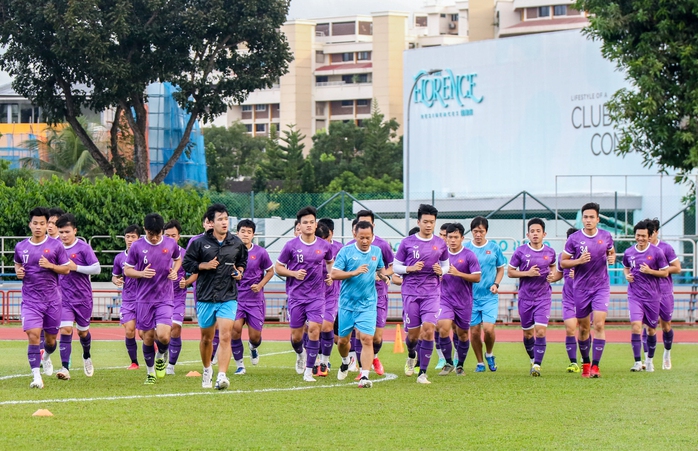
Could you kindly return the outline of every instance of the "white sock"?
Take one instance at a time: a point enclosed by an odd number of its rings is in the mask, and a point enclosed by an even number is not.
[[[249,348],[250,350],[254,350],[258,348],[255,346],[250,342],[249,343]]]
[[[646,360],[647,363],[651,363],[653,362],[653,358],[651,358],[647,357]]]
[[[362,369],[361,372],[361,378],[365,378],[364,377],[368,379],[369,375],[369,370],[366,370]]]
[[[664,350],[664,358],[669,358],[670,356],[671,350]]]
[[[225,372],[221,372],[219,371],[217,378],[218,380],[222,380],[220,379],[227,377]]]
[[[32,368],[32,373],[34,378],[40,377],[40,368]]]
[[[147,374],[150,375],[155,374],[155,371],[154,367],[146,367],[147,369]]]
[[[203,371],[208,373],[212,372],[212,368],[210,365],[209,367],[205,367],[204,366]]]
[[[374,360],[377,359],[378,359],[378,354],[375,354],[374,356]]]
[[[485,353],[486,357],[491,358],[489,357],[493,357],[493,354],[491,353],[486,353],[486,355]]]
[[[342,357],[342,364],[344,364],[348,365],[350,362],[350,357],[348,356],[346,357]]]
[[[238,360],[236,360],[236,364],[238,368],[243,367],[244,367],[244,360],[242,359]]]
[[[436,351],[439,358],[440,359],[444,359],[445,357],[441,349],[437,349]]]

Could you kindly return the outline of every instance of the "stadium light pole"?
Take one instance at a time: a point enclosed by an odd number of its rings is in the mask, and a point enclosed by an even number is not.
[[[407,129],[405,134],[406,140],[406,144],[403,146],[404,150],[403,155],[403,177],[405,196],[405,235],[406,237],[410,229],[410,203],[409,180],[409,148],[411,140],[409,136],[411,131],[410,120],[411,102],[414,90],[419,80],[426,75],[431,75],[442,72],[442,69],[431,69],[428,71],[419,73],[415,79],[410,91],[408,99],[407,110],[406,127]]]

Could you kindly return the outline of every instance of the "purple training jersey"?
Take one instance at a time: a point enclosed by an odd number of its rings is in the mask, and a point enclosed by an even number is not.
[[[665,242],[659,241],[656,246],[660,248],[664,254],[669,265],[678,260],[678,258],[672,246]],[[660,286],[663,295],[673,295],[673,283],[671,273],[665,278],[660,278]]]
[[[337,300],[339,297],[341,286],[341,281],[337,280],[333,280],[330,286],[326,286],[325,293],[325,300]],[[344,246],[340,242],[336,241],[330,242],[332,254],[332,260],[334,260],[339,252]],[[325,271],[325,275],[327,274]]]
[[[79,304],[92,303],[93,299],[92,288],[90,280],[90,275],[81,273],[76,271],[72,271],[67,274],[59,276],[59,280],[63,301],[70,304]],[[76,239],[75,243],[69,247],[65,247],[66,252],[70,260],[74,262],[77,266],[90,266],[99,262],[91,246],[80,239]]]
[[[137,278],[136,301],[140,303],[157,303],[161,301],[173,302],[173,285],[168,276],[175,260],[180,259],[180,248],[173,239],[163,236],[157,244],[152,244],[145,238],[141,238],[134,242],[129,251],[125,264],[140,272],[150,265],[150,269],[155,270],[155,275],[151,278]]]
[[[186,281],[186,272],[182,266],[180,266],[176,280],[172,282],[173,288],[173,296],[174,300],[179,300],[180,302],[186,299],[187,288],[180,288],[179,282],[183,277]],[[185,255],[186,250],[180,246],[178,246],[180,254],[180,258],[183,259]]]
[[[560,265],[562,253],[561,253],[558,260],[557,265],[557,270],[563,274],[563,281],[564,283],[562,293],[563,299],[573,299],[573,292],[574,294],[573,287],[574,279],[572,279],[570,275],[572,270],[571,268],[563,269]]]
[[[556,255],[554,250],[545,244],[539,249],[534,249],[528,243],[517,248],[511,258],[509,264],[511,267],[520,271],[527,271],[537,265],[540,275],[536,277],[521,277],[519,281],[519,299],[535,301],[542,300],[550,300],[552,291],[550,284],[547,280],[550,270],[550,266],[555,264],[556,260]]]
[[[419,262],[423,262],[424,266],[420,271],[403,274],[402,296],[438,296],[441,278],[433,271],[433,265],[450,260],[446,243],[438,236],[434,235],[429,239],[421,238],[418,233],[403,239],[400,244],[394,259],[396,263],[406,266],[413,266]]]
[[[185,250],[185,251],[188,250],[192,243],[196,240],[204,235],[206,233],[202,233],[197,235],[196,235],[191,238],[190,239]],[[192,283],[194,303],[195,301],[195,304],[198,300],[197,299],[196,280]]]
[[[256,293],[251,289],[252,285],[260,283],[264,277],[266,272],[272,268],[273,264],[265,248],[254,244],[248,249],[247,265],[242,278],[238,284],[238,304],[258,304],[264,302],[264,294],[263,289]]]
[[[137,279],[126,277],[124,273],[124,267],[128,254],[126,250],[116,255],[114,261],[112,274],[118,277],[122,277],[124,282],[122,288],[122,301],[131,302],[136,300],[136,293]]]
[[[444,274],[441,287],[441,300],[449,302],[453,305],[464,305],[468,304],[472,305],[473,300],[472,287],[473,283],[467,281],[460,277],[449,274]],[[449,260],[450,266],[462,273],[471,274],[476,274],[481,273],[479,262],[475,253],[464,247],[458,253],[452,253],[449,249]]]
[[[623,266],[630,269],[630,273],[633,277],[634,281],[628,285],[628,298],[644,301],[645,300],[661,300],[660,277],[642,273],[640,270],[642,264],[646,264],[650,269],[657,270],[667,269],[669,265],[665,256],[660,248],[650,244],[645,250],[640,251],[636,245],[629,248],[624,252],[623,259]]]
[[[17,244],[15,248],[14,261],[22,266],[26,272],[22,283],[22,303],[60,303],[62,298],[59,286],[59,275],[52,270],[39,266],[40,259],[44,257],[51,263],[57,265],[66,265],[70,262],[66,251],[60,240],[53,239],[47,236],[41,243],[36,244],[26,239]]]
[[[608,231],[597,229],[597,233],[592,236],[586,235],[582,229],[578,231],[568,237],[564,250],[565,254],[569,255],[573,259],[578,259],[584,251],[588,251],[592,259],[588,262],[574,267],[575,272],[574,277],[574,288],[575,292],[594,292],[600,290],[608,290],[610,286],[610,280],[607,267],[607,252],[613,248],[613,239],[611,235]]]
[[[375,235],[371,245],[378,247],[381,250],[384,266],[387,270],[393,264],[394,256],[392,248],[389,242]],[[383,296],[387,296],[390,283],[386,283],[380,280],[376,280],[376,287],[377,295],[379,299]],[[352,240],[347,243],[347,245],[354,244],[356,240]]]
[[[326,241],[316,237],[312,243],[305,243],[300,236],[286,242],[277,260],[291,271],[305,270],[306,274],[304,280],[298,280],[293,277],[286,277],[286,290],[289,299],[296,300],[325,299],[325,287],[324,276],[326,272],[326,262],[331,262],[333,258],[331,245]]]

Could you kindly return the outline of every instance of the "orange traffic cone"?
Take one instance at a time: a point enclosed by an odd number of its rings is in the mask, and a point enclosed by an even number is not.
[[[393,351],[393,353],[404,353],[404,341],[402,331],[402,326],[403,325],[400,324],[396,325],[396,330]]]

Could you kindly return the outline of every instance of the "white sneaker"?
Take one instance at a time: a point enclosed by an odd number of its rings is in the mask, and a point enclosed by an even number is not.
[[[84,372],[87,377],[92,377],[94,373],[94,367],[90,357],[84,360]]]
[[[46,353],[44,353],[44,357],[42,361],[43,365],[43,374],[48,376],[52,376],[53,374],[53,370],[54,370],[52,362],[50,358],[50,354]]]
[[[634,372],[640,372],[644,370],[642,362],[638,361],[636,361],[629,371]]]
[[[307,358],[307,355],[305,350],[303,350],[301,354],[297,354],[296,366],[296,370],[297,374],[303,374],[305,370]]]
[[[166,370],[166,375],[175,375],[175,365],[173,365],[168,363]]]
[[[255,347],[254,350],[250,344],[249,347],[251,358],[251,362],[253,365],[257,365],[259,362],[259,353],[257,349]]]
[[[303,379],[304,382],[316,382],[316,380],[317,379],[313,378],[312,374],[309,374],[305,373]]]
[[[44,384],[42,379],[40,375],[38,375],[33,378],[33,380],[30,384],[30,388],[35,388],[42,389],[44,388]]]
[[[357,360],[356,356],[357,357],[355,352],[350,352],[349,357],[350,357],[350,361],[348,371],[351,372],[358,372]]]
[[[349,369],[348,371],[348,366],[347,364],[346,368],[344,364],[342,364],[339,369],[337,373],[337,379],[341,381],[342,380],[346,379],[346,378],[348,375]],[[344,368],[344,369],[341,368],[345,367]]]
[[[420,375],[419,375],[416,381],[417,383],[422,384],[431,384],[431,383],[427,378],[427,374],[425,373]]]
[[[372,381],[371,381],[367,378],[361,378],[358,384],[358,387],[361,388],[372,388]]]
[[[55,373],[58,379],[63,380],[70,380],[70,374],[68,369],[64,367],[63,367]]]
[[[648,359],[645,363],[645,371],[648,372],[653,372],[655,371],[653,363],[653,361]]]
[[[212,388],[213,386],[212,381],[213,373],[213,369],[211,368],[207,368],[209,369],[204,368],[203,370],[202,379],[202,388]]]
[[[215,388],[217,390],[223,390],[228,388],[230,384],[229,380],[225,374],[221,373],[219,373],[216,383]]]
[[[663,359],[662,369],[665,370],[671,370],[672,366],[671,360],[671,356],[670,351],[665,350],[664,352]]]
[[[412,376],[414,373],[415,368],[416,364],[416,358],[410,358],[408,357],[405,364],[404,371],[406,376]]]

